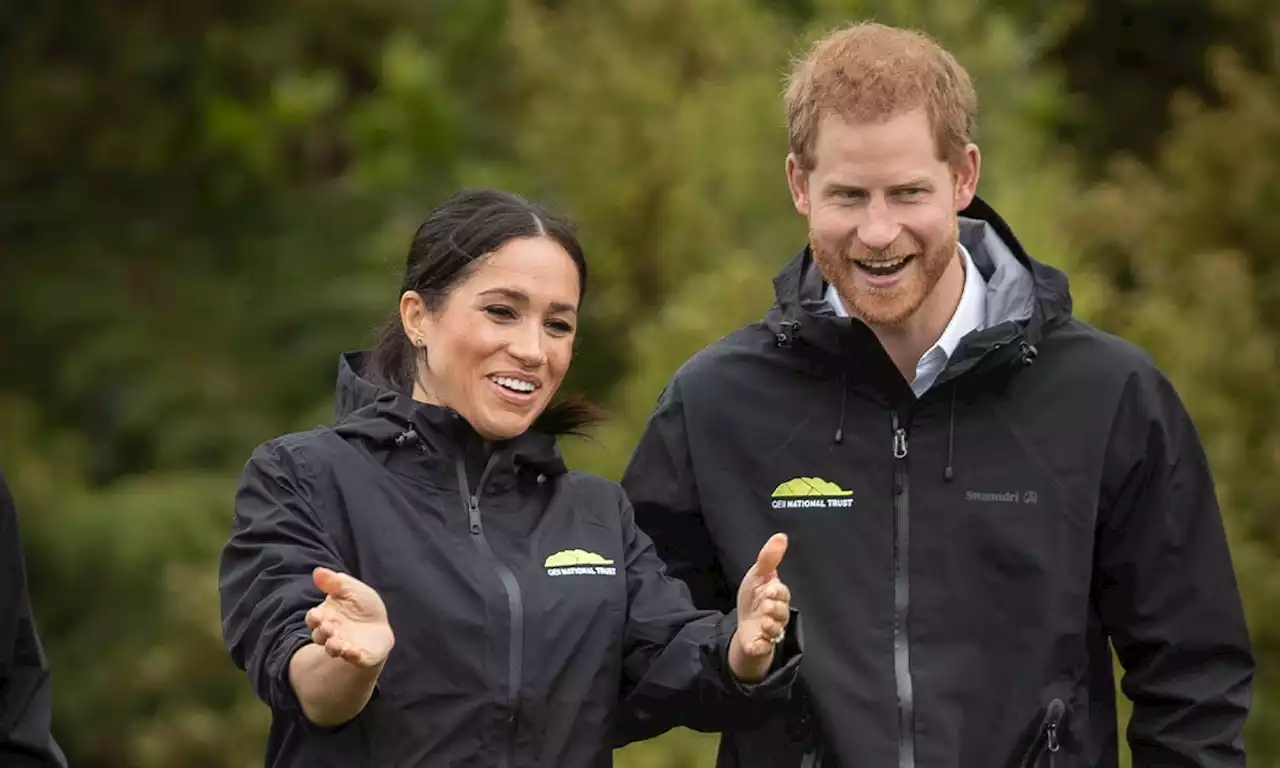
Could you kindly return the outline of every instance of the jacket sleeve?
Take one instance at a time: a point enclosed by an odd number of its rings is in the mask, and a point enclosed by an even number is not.
[[[615,717],[615,746],[650,738],[679,725],[701,731],[722,731],[739,726],[787,700],[795,681],[801,656],[801,636],[798,616],[793,609],[785,639],[778,647],[771,672],[757,684],[741,684],[734,677],[728,663],[729,643],[737,627],[737,615],[695,609],[685,584],[668,576],[648,536],[635,525],[633,510],[624,497],[622,514],[628,606],[623,641],[623,682],[620,706]]]
[[[51,692],[49,668],[31,611],[19,529],[12,498],[4,478],[0,474],[0,765],[33,768],[66,768],[65,758],[51,733]]]
[[[1111,432],[1098,533],[1096,591],[1098,610],[1125,671],[1121,688],[1134,704],[1128,735],[1135,768],[1189,766],[1222,768],[1245,765],[1241,731],[1249,709],[1254,660],[1208,462],[1192,423],[1170,382],[1157,372],[1132,376]]]
[[[325,597],[312,582],[312,570],[318,566],[346,572],[335,545],[323,529],[313,501],[311,476],[302,453],[275,442],[258,447],[246,464],[235,499],[235,513],[230,536],[221,554],[219,578],[223,635],[234,663],[247,673],[255,693],[276,712],[300,712],[300,706],[288,678],[288,663],[296,650],[311,641],[304,613]]]
[[[652,540],[669,573],[686,584],[696,606],[728,613],[734,607],[736,590],[728,584],[713,541],[702,517],[697,486],[689,453],[683,408],[677,380],[664,389],[620,481],[634,507],[637,524]]]

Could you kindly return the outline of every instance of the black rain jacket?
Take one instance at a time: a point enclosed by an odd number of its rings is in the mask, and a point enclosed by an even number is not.
[[[231,656],[273,713],[266,765],[276,768],[458,766],[567,768],[610,765],[613,743],[646,738],[680,724],[711,731],[758,714],[775,700],[785,702],[800,659],[795,632],[783,643],[770,676],[756,686],[738,686],[727,666],[727,649],[737,616],[696,610],[683,583],[668,577],[648,538],[635,527],[630,505],[617,484],[565,469],[552,436],[530,432],[485,454],[480,438],[457,413],[377,388],[359,376],[363,355],[343,356],[338,383],[338,424],[278,438],[256,448],[244,471],[220,571],[223,629]],[[288,680],[288,659],[310,639],[304,612],[323,601],[310,576],[318,565],[351,574],[374,588],[384,600],[396,640],[371,701],[357,717],[338,728],[319,728],[306,719]]]
[[[14,503],[4,477],[0,473],[0,766],[7,768],[66,768],[66,759],[51,734],[51,684],[49,667],[33,617],[27,587],[25,564]]]
[[[766,532],[784,530],[792,541],[782,572],[806,621],[806,659],[791,716],[757,729],[742,729],[722,739],[720,765],[767,768],[807,765],[883,768],[1107,767],[1117,765],[1117,725],[1111,643],[1126,671],[1122,689],[1136,703],[1128,735],[1137,768],[1244,766],[1241,731],[1248,711],[1254,662],[1209,468],[1192,423],[1172,386],[1142,350],[1073,318],[1066,276],[1029,258],[1005,223],[979,199],[961,217],[961,238],[987,285],[987,327],[964,338],[933,387],[918,400],[866,324],[837,317],[823,300],[824,282],[806,249],[775,277],[777,302],[766,317],[696,354],[669,382],[622,479],[638,520],[674,574],[686,580],[700,607],[723,606]]]

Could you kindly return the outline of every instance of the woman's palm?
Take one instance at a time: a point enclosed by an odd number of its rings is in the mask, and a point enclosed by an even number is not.
[[[330,655],[364,667],[373,667],[384,663],[394,643],[394,636],[389,623],[384,603],[375,590],[348,574],[340,574],[325,568],[317,568],[313,574],[314,583],[326,594],[325,600],[307,613],[307,625],[312,631],[313,641],[323,646]]]

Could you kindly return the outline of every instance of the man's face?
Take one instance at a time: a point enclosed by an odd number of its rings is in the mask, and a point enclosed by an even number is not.
[[[874,327],[891,328],[901,326],[923,306],[957,252],[957,213],[971,202],[978,178],[979,158],[976,146],[970,145],[958,169],[939,158],[928,115],[922,108],[877,123],[851,124],[832,114],[822,119],[817,132],[812,170],[802,170],[793,155],[787,161],[788,181],[797,211],[808,218],[813,255],[826,280],[834,286],[849,312]]]

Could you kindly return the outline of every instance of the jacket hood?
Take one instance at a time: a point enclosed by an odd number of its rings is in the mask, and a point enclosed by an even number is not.
[[[342,435],[400,447],[417,445],[422,452],[433,450],[447,454],[463,453],[473,455],[484,452],[483,440],[461,414],[451,408],[422,403],[369,379],[363,374],[370,352],[362,350],[343,353],[340,357],[335,388],[334,415],[335,431]],[[530,429],[517,437],[493,444],[493,451],[507,453],[516,465],[525,466],[550,476],[563,474],[566,469],[554,436]]]
[[[972,367],[988,353],[1011,345],[1018,350],[1023,363],[1035,358],[1035,346],[1047,333],[1070,317],[1072,305],[1067,278],[1061,271],[1031,259],[1006,223],[985,201],[975,197],[971,205],[959,214],[959,239],[969,253],[987,285],[987,316],[984,330],[975,334],[957,350],[952,362],[958,374]],[[825,281],[813,258],[809,246],[796,255],[774,278],[776,302],[764,319],[781,347],[799,339],[829,354],[841,355],[852,325],[856,342],[876,343],[870,329],[859,320],[839,318],[824,299]]]

